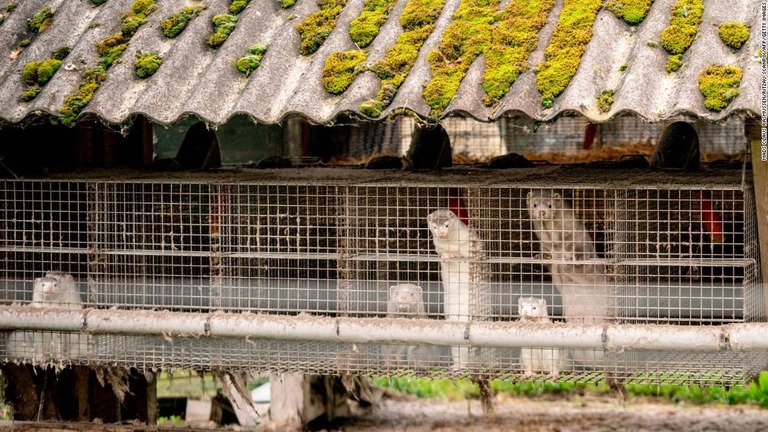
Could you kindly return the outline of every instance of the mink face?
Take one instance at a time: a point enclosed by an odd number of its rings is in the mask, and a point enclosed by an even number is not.
[[[455,221],[457,220],[456,215],[452,212],[448,210],[438,210],[428,215],[428,222],[430,230],[436,238],[444,238],[448,236],[451,231]]]
[[[560,196],[558,193],[554,193],[547,191],[533,191],[528,193],[527,198],[527,205],[530,216],[533,219],[548,220],[555,218],[557,209],[560,204]]]
[[[521,319],[539,319],[548,317],[546,301],[544,299],[529,297],[521,297],[518,301],[518,308]]]
[[[399,285],[391,286],[389,292],[389,299],[387,307],[388,312],[388,316],[402,316],[421,317],[425,315],[425,311],[422,298],[422,290],[420,286],[411,284],[401,284]]]

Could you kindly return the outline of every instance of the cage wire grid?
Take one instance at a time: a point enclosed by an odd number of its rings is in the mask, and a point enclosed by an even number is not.
[[[183,181],[7,180],[0,182],[0,286],[2,304],[27,306],[33,302],[33,280],[55,270],[73,275],[84,307],[205,313],[215,311],[385,319],[412,319],[438,327],[444,320],[508,322],[520,320],[519,298],[544,299],[549,317],[541,325],[621,323],[645,324],[713,325],[764,320],[752,188],[733,181],[706,186],[685,183],[672,188],[632,186],[606,187],[604,181],[557,184],[529,182],[504,185],[425,182],[405,185],[397,181],[307,183],[242,181]],[[209,369],[218,368],[333,374],[344,372],[393,375],[518,377],[529,369],[542,380],[556,368],[559,380],[592,381],[608,376],[642,382],[671,382],[728,385],[745,380],[767,365],[764,355],[747,352],[677,352],[630,350],[615,353],[601,350],[546,348],[457,347],[434,345],[363,344],[305,341],[84,334],[18,330],[4,333],[0,354],[6,360],[84,364],[116,363],[144,367]],[[426,216],[439,209],[452,210],[454,228],[468,244],[451,256],[439,255]],[[392,287],[403,284],[414,286],[416,309],[403,312],[392,306]],[[531,197],[552,206],[567,223],[536,225]]]

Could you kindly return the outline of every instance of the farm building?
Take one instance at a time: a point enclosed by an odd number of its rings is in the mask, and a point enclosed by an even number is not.
[[[153,423],[152,375],[161,370],[212,371],[231,381],[244,372],[330,377],[325,386],[373,375],[592,381],[735,385],[749,380],[768,365],[764,266],[768,253],[766,165],[761,159],[761,83],[765,77],[765,12],[757,1],[685,0],[398,0],[197,1],[133,0],[0,0],[0,358],[18,419],[93,420],[100,382],[131,393],[104,409]],[[74,403],[40,397],[49,377],[70,370],[71,387]],[[34,403],[18,402],[30,388]]]

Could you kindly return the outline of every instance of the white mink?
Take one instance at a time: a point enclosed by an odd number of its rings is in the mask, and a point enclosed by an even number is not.
[[[387,305],[387,317],[398,317],[419,318],[426,317],[426,312],[422,297],[422,287],[412,284],[400,284],[389,287],[389,297]]]
[[[446,320],[469,322],[470,310],[470,289],[473,280],[472,273],[474,264],[470,260],[479,261],[485,258],[483,244],[475,233],[465,224],[450,209],[439,209],[429,214],[427,218],[428,225],[432,235],[436,252],[440,256],[441,276],[444,293],[444,308]],[[469,349],[465,347],[451,347],[454,370],[469,364]]]
[[[441,209],[430,213],[427,217],[428,225],[433,237],[433,241],[436,251],[440,257],[444,259],[459,258],[469,258],[472,253],[473,247],[472,243],[479,241],[475,233],[456,216],[451,210],[445,209]]]
[[[549,372],[549,376],[553,381],[558,378],[562,363],[562,353],[560,349],[556,348],[527,348],[523,347],[521,350],[521,361],[524,371],[522,377],[524,379],[530,378],[538,372]],[[528,297],[522,297],[518,299],[518,309],[521,321],[537,323],[550,323],[546,300],[540,298]]]
[[[58,307],[72,309],[80,309],[83,307],[81,297],[73,277],[69,274],[61,272],[49,272],[43,277],[39,277],[34,280],[33,291],[33,299],[31,305],[35,307]]]
[[[14,331],[9,338],[9,354],[14,357],[23,358],[30,358],[41,363],[51,359],[64,360],[78,358],[81,352],[80,339],[84,335],[51,332]],[[30,307],[43,308],[81,309],[83,305],[80,295],[73,277],[69,274],[61,272],[49,272],[43,277],[35,278],[33,282],[33,297]]]
[[[534,190],[527,193],[527,207],[534,231],[540,242],[542,250],[547,258],[565,260],[585,260],[598,257],[593,243],[583,224],[577,219],[574,212],[559,193],[546,190]]]
[[[579,261],[594,259],[598,257],[592,240],[582,222],[577,219],[573,210],[559,193],[546,190],[532,190],[527,195],[527,207],[535,233],[541,244],[541,248],[545,257],[567,262],[556,263],[550,266],[553,284],[561,294],[563,306],[563,316],[568,323],[589,324],[601,324],[615,315],[614,304],[615,299],[612,288],[606,276],[606,268],[601,264],[584,263]],[[587,352],[576,350],[571,352],[573,360],[586,365],[595,365],[603,359],[603,351]]]
[[[420,286],[412,284],[399,284],[390,287],[387,305],[387,318],[426,318],[426,311],[422,297],[423,291]],[[439,355],[438,347],[426,345],[387,345],[382,348],[382,353],[385,358],[385,368],[398,368],[404,365],[412,366],[418,369],[425,369],[437,363]]]

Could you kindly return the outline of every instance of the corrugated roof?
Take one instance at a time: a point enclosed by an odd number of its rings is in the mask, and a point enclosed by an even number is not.
[[[158,0],[157,9],[131,39],[119,62],[113,65],[83,113],[94,114],[111,123],[122,123],[137,113],[166,124],[192,113],[214,125],[242,112],[261,122],[274,123],[296,113],[316,123],[330,123],[341,114],[360,115],[360,104],[376,96],[381,82],[373,72],[362,72],[342,95],[333,96],[322,87],[321,75],[327,57],[334,52],[356,49],[349,35],[350,22],[361,13],[365,0],[348,0],[327,40],[312,55],[299,54],[300,38],[295,26],[320,8],[315,0],[299,0],[294,7],[283,9],[278,0],[254,0],[238,16],[240,21],[227,41],[216,50],[205,43],[212,30],[211,17],[228,11],[230,0],[212,0],[203,2]],[[593,121],[604,121],[619,114],[634,113],[652,122],[684,114],[715,122],[736,113],[759,114],[760,76],[760,3],[754,0],[706,0],[698,35],[683,57],[684,67],[674,74],[664,71],[668,55],[658,44],[662,30],[669,25],[671,11],[676,0],[656,0],[646,18],[638,26],[629,26],[607,10],[600,10],[593,26],[594,33],[575,76],[551,108],[543,108],[532,67],[522,73],[497,105],[487,108],[483,103],[485,93],[481,85],[486,62],[482,54],[474,60],[450,104],[441,115],[468,115],[487,122],[511,112],[523,112],[535,120],[547,121],[563,114],[581,114]],[[82,82],[81,73],[99,63],[95,43],[120,30],[120,16],[131,8],[133,0],[109,0],[99,7],[86,0],[24,0],[0,23],[0,119],[16,124],[37,111],[58,115],[65,97],[74,93]],[[432,77],[427,54],[436,48],[461,0],[447,0],[433,31],[422,47],[413,67],[380,119],[404,108],[427,118],[431,113],[422,93]],[[699,73],[712,64],[736,65],[743,71],[739,95],[721,113],[706,110],[698,82]],[[63,65],[31,103],[19,100],[26,87],[21,72],[27,62],[48,59],[54,49],[65,44],[73,48]],[[399,0],[368,50],[368,64],[382,57],[403,31],[399,19],[407,0]],[[188,4],[206,4],[207,8],[175,39],[166,38],[160,31],[159,22]],[[717,25],[727,21],[743,22],[751,28],[750,37],[740,50],[729,49],[719,38]],[[55,11],[51,27],[39,34],[15,58],[12,54],[21,40],[31,37],[26,21],[45,6]],[[527,58],[531,67],[540,63],[563,6],[563,0],[558,0],[548,15],[535,51]],[[135,74],[133,61],[139,51],[158,51],[164,62],[153,76],[141,80]],[[260,65],[249,77],[237,71],[234,63],[256,42],[269,47]],[[597,96],[605,89],[615,90],[614,102],[608,114],[598,110]],[[502,9],[509,0],[500,3]]]

